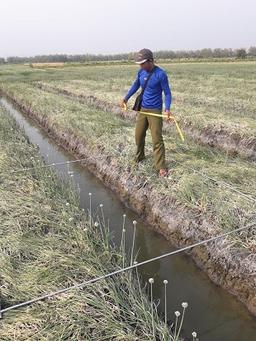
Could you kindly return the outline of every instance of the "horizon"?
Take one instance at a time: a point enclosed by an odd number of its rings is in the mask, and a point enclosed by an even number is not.
[[[106,53],[90,53],[86,52],[84,53],[74,53],[76,54],[68,53],[64,53],[66,52],[60,53],[56,52],[56,53],[43,54],[27,55],[22,56],[18,55],[10,55],[6,57],[0,55],[0,58],[5,58],[3,59],[7,60],[7,58],[15,57],[20,58],[34,58],[38,56],[53,56],[57,55],[62,56],[60,55],[73,56],[83,55],[100,56],[113,56],[121,54],[130,54],[138,52],[139,51],[128,51],[126,52]],[[213,51],[218,49],[223,50],[231,50],[236,51],[242,49],[246,50],[246,52],[251,48],[256,46],[252,46],[246,47],[242,46],[237,48],[225,47],[221,48],[219,47],[209,48],[211,47],[206,47],[198,49],[179,49],[175,50],[173,49],[169,49],[153,50],[153,53],[157,53],[165,51],[172,52],[192,52],[204,50],[208,50],[209,49]]]

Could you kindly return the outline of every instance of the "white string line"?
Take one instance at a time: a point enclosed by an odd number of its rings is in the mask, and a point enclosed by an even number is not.
[[[222,234],[193,244],[176,250],[144,261],[129,266],[109,273],[89,280],[88,281],[84,281],[79,284],[73,285],[45,295],[14,305],[1,310],[0,311],[0,318],[2,318],[2,314],[8,311],[20,308],[25,306],[30,305],[39,301],[56,296],[71,290],[82,288],[87,285],[95,283],[99,281],[113,276],[114,275],[124,272],[152,262],[170,256],[172,256],[190,249],[216,240],[227,236],[233,233],[247,229],[252,227],[256,225],[256,221],[247,225],[228,232]]]
[[[64,165],[74,163],[85,161],[88,159],[86,158],[82,158],[84,159],[79,159],[62,162],[59,162],[48,164],[41,166],[35,166],[26,168],[22,168],[15,170],[10,170],[9,173],[11,173],[11,174],[25,171],[29,171],[29,170],[45,168],[61,165]],[[0,175],[6,173],[4,172],[2,173],[0,173]]]
[[[192,171],[196,172],[202,176],[211,180],[218,184],[223,186],[239,194],[247,199],[256,203],[256,198],[254,198],[252,194],[248,194],[244,193],[233,186],[225,182],[226,181],[216,179],[204,173],[197,170],[192,167],[184,166],[185,165],[181,162],[173,159],[171,160],[175,162],[182,165],[188,169],[192,170]],[[63,165],[84,161],[87,159],[85,158],[81,159],[79,159],[70,161],[55,163],[53,163],[41,166],[37,166],[15,170],[11,170],[10,173],[14,174],[15,173],[32,170],[34,169],[38,169],[51,167],[59,165]],[[3,172],[4,173],[0,173],[0,175],[5,173]]]
[[[225,187],[239,194],[247,199],[256,203],[256,198],[253,197],[253,195],[244,193],[233,186],[221,180],[216,179],[210,176],[191,167],[185,166],[182,162],[172,159],[172,161],[182,165],[186,168],[198,173],[199,174],[204,177],[209,179],[220,185]],[[9,174],[10,173],[13,174],[20,172],[31,171],[29,170],[48,168],[60,165],[66,165],[74,163],[82,162],[87,160],[85,157],[81,159],[72,160],[64,162],[59,162],[48,164],[41,166],[36,166],[14,170],[10,170]],[[5,173],[6,172],[2,172],[0,175]]]
[[[182,162],[172,159],[172,161],[182,165],[186,168],[197,173],[206,178],[220,185],[221,186],[223,186],[243,196],[247,199],[256,203],[256,198],[254,198],[252,194],[247,194],[237,189],[237,188],[222,180],[216,179],[208,175],[203,172],[201,172],[192,167],[187,166],[182,163]]]

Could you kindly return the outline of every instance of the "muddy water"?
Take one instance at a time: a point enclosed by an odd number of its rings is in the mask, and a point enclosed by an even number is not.
[[[138,269],[145,284],[150,277],[155,278],[154,291],[154,299],[160,298],[159,310],[163,311],[164,288],[162,283],[164,279],[168,279],[168,319],[173,320],[175,310],[181,310],[181,302],[185,301],[189,303],[183,327],[185,335],[190,336],[192,331],[196,330],[201,341],[256,341],[256,319],[248,312],[244,306],[231,295],[211,282],[204,273],[197,268],[189,257],[184,254],[180,254],[151,263]],[[93,210],[97,208],[101,202],[104,206],[105,219],[109,218],[111,229],[115,243],[120,243],[123,214],[127,215],[126,223],[127,247],[131,246],[132,234],[132,221],[137,219],[138,225],[136,239],[136,251],[139,250],[138,261],[144,260],[170,251],[174,249],[170,242],[152,230],[141,221],[139,217],[121,203],[118,198],[85,168],[78,164],[54,166],[61,177],[70,177],[70,171],[73,175],[71,178],[80,194],[80,202],[81,208],[88,209],[89,205],[89,199],[88,192],[92,193]],[[44,133],[34,122],[27,118],[2,97],[0,102],[24,129],[31,142],[38,145],[40,153],[47,163],[68,161],[73,159],[72,155],[67,153]]]

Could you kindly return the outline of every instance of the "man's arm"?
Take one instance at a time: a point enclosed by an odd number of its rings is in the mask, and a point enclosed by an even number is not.
[[[162,77],[161,78],[161,85],[163,92],[164,90],[165,100],[165,111],[170,112],[170,110],[172,99],[171,91],[168,80],[168,77],[166,73],[163,73]]]

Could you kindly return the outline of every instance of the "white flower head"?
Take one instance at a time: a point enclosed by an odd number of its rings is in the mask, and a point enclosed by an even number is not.
[[[180,316],[180,312],[179,311],[175,311],[175,316],[178,317]]]
[[[66,205],[67,206],[71,205],[67,202]]]
[[[99,225],[98,221],[97,223],[96,221],[94,224],[95,227],[98,227]]]
[[[154,282],[154,278],[149,278],[149,280],[148,280],[150,284],[153,284]]]
[[[133,222],[133,225],[136,225],[137,223],[137,221],[135,219]]]
[[[163,282],[166,286],[168,284],[168,280],[164,280]]]
[[[198,337],[197,336],[197,333],[196,332],[192,332],[193,339],[194,338]]]
[[[187,302],[183,302],[182,305],[182,306],[185,310],[188,306],[188,303]]]
[[[102,208],[103,206],[103,204],[98,205]]]
[[[93,195],[91,194],[93,193],[89,192],[89,196]]]
[[[71,216],[69,219],[70,223],[73,219]]]
[[[123,214],[124,219],[126,216],[126,214]]]

